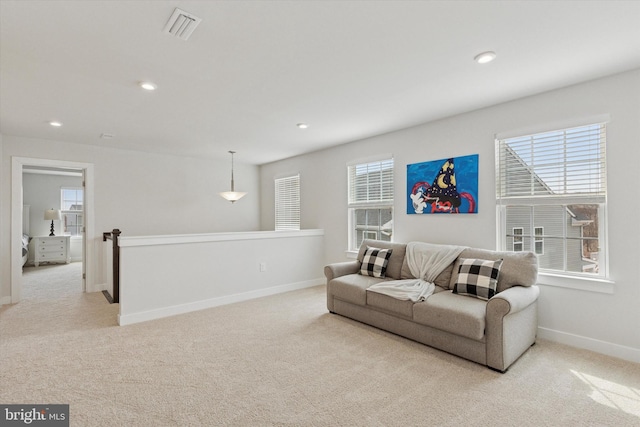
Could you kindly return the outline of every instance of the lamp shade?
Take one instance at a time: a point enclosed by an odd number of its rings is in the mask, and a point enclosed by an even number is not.
[[[45,210],[44,216],[44,220],[61,220],[61,214],[60,210],[52,209],[48,209],[50,210]]]
[[[221,192],[220,194],[219,192],[220,196],[233,203],[238,200],[240,199],[248,193],[245,192],[228,191],[226,192]]]

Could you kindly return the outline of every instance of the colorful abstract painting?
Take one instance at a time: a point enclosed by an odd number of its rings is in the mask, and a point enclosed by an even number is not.
[[[411,164],[407,165],[407,214],[464,213],[478,213],[478,164],[479,154],[465,156]]]

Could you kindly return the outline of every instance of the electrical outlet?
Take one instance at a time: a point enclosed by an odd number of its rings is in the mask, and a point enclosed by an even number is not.
[[[266,268],[267,268],[266,262],[261,262],[260,265],[260,272],[266,272]]]

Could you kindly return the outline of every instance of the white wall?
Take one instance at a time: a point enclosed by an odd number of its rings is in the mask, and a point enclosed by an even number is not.
[[[124,237],[120,239],[120,305],[119,324],[124,325],[154,319],[316,285],[324,283],[322,258],[323,236],[322,229],[285,232],[263,232],[137,237]]]
[[[228,190],[230,183],[230,161],[216,161],[208,159],[152,154],[108,147],[90,146],[59,141],[43,140],[3,135],[0,171],[1,194],[0,199],[0,246],[2,267],[0,271],[0,301],[6,302],[11,292],[10,272],[11,198],[11,160],[13,156],[59,160],[93,164],[95,179],[94,197],[95,235],[87,242],[94,247],[97,285],[105,280],[102,265],[102,232],[118,228],[122,230],[124,236],[158,234],[223,232],[228,231],[253,231],[259,229],[259,194],[251,189],[258,189],[258,167],[235,162],[236,187],[241,190],[248,189],[249,194],[233,205],[220,197],[217,193]]]
[[[45,209],[60,209],[60,191],[62,187],[82,187],[82,177],[46,175],[40,174],[25,173],[23,176],[23,203],[30,206],[30,221],[29,228],[31,236],[48,236],[50,232],[50,228],[51,222],[43,219]],[[61,221],[54,221],[54,227],[56,235],[62,233]]]
[[[0,133],[0,187],[1,191],[0,202],[0,230],[2,230],[2,238],[0,238],[0,305],[11,303],[11,298],[9,292],[11,287],[10,280],[10,274],[11,260],[8,255],[11,243],[9,235],[5,233],[10,226],[10,220],[8,214],[10,209],[5,209],[7,202],[8,204],[10,190],[6,196],[5,177],[8,173],[5,169],[6,165],[4,157],[4,148],[3,135]]]
[[[495,169],[494,136],[499,133],[515,130],[550,130],[560,122],[606,114],[611,117],[607,135],[610,272],[614,282],[612,295],[543,285],[540,300],[540,331],[545,337],[640,361],[640,223],[636,218],[640,208],[640,170],[637,166],[640,142],[640,69],[499,105],[321,151],[261,166],[261,226],[263,230],[273,229],[274,215],[273,178],[284,173],[299,172],[301,181],[301,219],[303,228],[321,228],[325,230],[325,262],[344,261],[347,244],[347,185],[346,162],[382,153],[393,153],[395,160],[395,240],[401,242],[419,240],[437,243],[448,243],[496,249]],[[406,164],[479,153],[479,195],[477,215],[406,215]]]

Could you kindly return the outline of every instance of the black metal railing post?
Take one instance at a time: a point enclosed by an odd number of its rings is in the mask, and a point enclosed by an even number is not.
[[[103,242],[106,242],[107,239],[112,240],[112,254],[113,286],[112,291],[113,295],[109,295],[111,296],[107,298],[113,303],[119,303],[119,282],[120,276],[119,269],[120,271],[119,237],[122,232],[118,229],[114,229],[110,232],[103,232]]]

